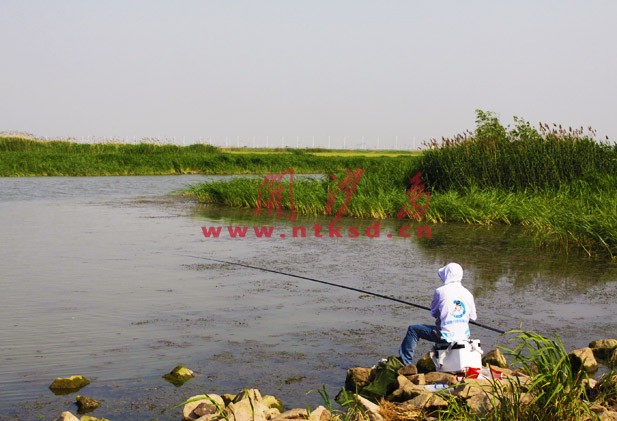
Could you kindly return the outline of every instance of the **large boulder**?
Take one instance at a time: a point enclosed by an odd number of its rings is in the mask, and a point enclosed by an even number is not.
[[[61,395],[73,393],[79,390],[90,383],[88,379],[83,376],[79,375],[74,375],[69,377],[63,378],[56,378],[49,387],[52,392],[57,395]]]
[[[94,417],[87,415],[85,415],[81,417],[80,421],[110,421],[106,418],[100,418]]]
[[[496,366],[502,368],[508,368],[508,364],[506,359],[502,352],[498,349],[495,349],[488,352],[483,356],[482,361],[483,366],[491,365]]]
[[[569,359],[571,364],[574,371],[578,371],[582,369],[588,373],[594,373],[598,370],[598,365],[591,348],[587,347],[588,348],[577,349],[568,354]]]
[[[613,351],[613,350],[617,349],[617,339],[603,339],[599,340],[595,340],[590,342],[589,346],[592,350],[595,357],[601,359],[609,359]]]

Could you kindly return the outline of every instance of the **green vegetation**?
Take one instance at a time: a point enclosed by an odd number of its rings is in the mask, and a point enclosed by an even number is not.
[[[0,176],[85,176],[130,175],[201,174],[246,174],[257,173],[262,174],[280,172],[293,167],[296,173],[321,173],[347,167],[361,167],[367,158],[362,155],[367,151],[346,151],[335,158],[316,155],[322,150],[314,150],[315,154],[303,149],[278,149],[270,151],[243,149],[224,150],[210,145],[197,144],[184,147],[175,145],[144,143],[134,145],[113,143],[97,144],[84,144],[62,141],[43,142],[19,138],[0,138]]]
[[[328,191],[338,193],[335,209],[340,209],[345,196],[338,185],[347,175],[343,168],[364,168],[364,173],[345,211],[345,216],[369,218],[396,218],[408,199],[409,181],[417,171],[422,171],[422,180],[430,194],[430,203],[423,219],[432,223],[459,222],[478,224],[511,224],[524,226],[539,245],[564,251],[581,250],[589,256],[605,256],[613,260],[617,259],[617,183],[617,147],[595,141],[591,129],[587,136],[582,129],[573,130],[541,125],[538,131],[522,120],[515,118],[515,128],[504,128],[493,114],[478,111],[477,131],[443,140],[441,148],[435,142],[421,157],[386,157],[345,162],[334,158],[327,170],[340,165],[331,179],[293,181],[293,198],[296,211],[302,214],[327,215]],[[189,190],[199,201],[221,203],[231,206],[256,207],[261,179],[237,179],[232,181],[195,186]],[[289,195],[283,195],[283,207],[290,207]],[[426,199],[419,199],[421,205],[426,205]]]

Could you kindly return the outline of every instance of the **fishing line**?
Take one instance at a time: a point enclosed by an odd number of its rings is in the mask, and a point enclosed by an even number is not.
[[[182,256],[205,260],[237,266],[258,270],[310,281],[330,286],[336,287],[353,291],[377,297],[407,305],[421,309],[430,311],[431,309],[428,307],[403,300],[390,296],[376,293],[344,285],[299,275],[284,272],[276,270],[259,267],[246,264],[199,256],[187,255],[182,255]],[[482,324],[470,320],[469,323],[476,326],[501,334],[505,334],[505,331],[501,330]]]

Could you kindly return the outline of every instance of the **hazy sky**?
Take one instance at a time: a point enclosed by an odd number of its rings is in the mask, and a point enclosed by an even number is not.
[[[397,135],[400,148],[434,137],[449,136],[475,127],[475,109],[494,110],[507,125],[515,115],[531,121],[593,126],[601,137],[617,138],[617,1],[408,1],[235,0],[231,1],[91,0],[0,0],[0,131],[25,131],[41,136],[167,138],[188,143],[208,139],[221,145],[227,135],[229,144],[263,145],[268,135],[269,146],[310,146],[314,135],[317,146],[326,146],[329,135],[332,147],[360,147],[362,140],[371,147],[393,147]]]

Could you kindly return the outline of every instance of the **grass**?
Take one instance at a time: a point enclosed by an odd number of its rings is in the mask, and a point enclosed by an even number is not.
[[[263,174],[280,172],[293,167],[296,173],[321,173],[338,170],[345,167],[354,168],[373,165],[368,162],[382,159],[378,156],[371,157],[351,151],[337,156],[320,156],[303,149],[252,150],[248,149],[225,150],[209,145],[198,144],[183,147],[175,145],[145,143],[133,145],[112,143],[96,144],[84,144],[62,141],[41,142],[27,139],[0,137],[0,176],[82,176],[137,175],[202,174]],[[397,159],[396,155],[385,159]]]
[[[564,345],[558,337],[552,338],[545,337],[534,332],[515,330],[508,332],[516,335],[513,340],[517,342],[514,348],[503,348],[504,354],[512,359],[511,368],[517,370],[527,376],[529,380],[523,383],[518,378],[492,382],[493,390],[485,392],[491,410],[482,415],[472,414],[464,402],[452,396],[442,395],[449,403],[448,409],[440,413],[440,419],[449,420],[487,420],[492,421],[513,420],[567,420],[596,419],[595,415],[591,409],[592,405],[612,405],[615,389],[613,373],[608,373],[599,381],[607,383],[605,387],[600,386],[591,400],[586,385],[589,377],[584,370],[577,370],[573,368]]]

